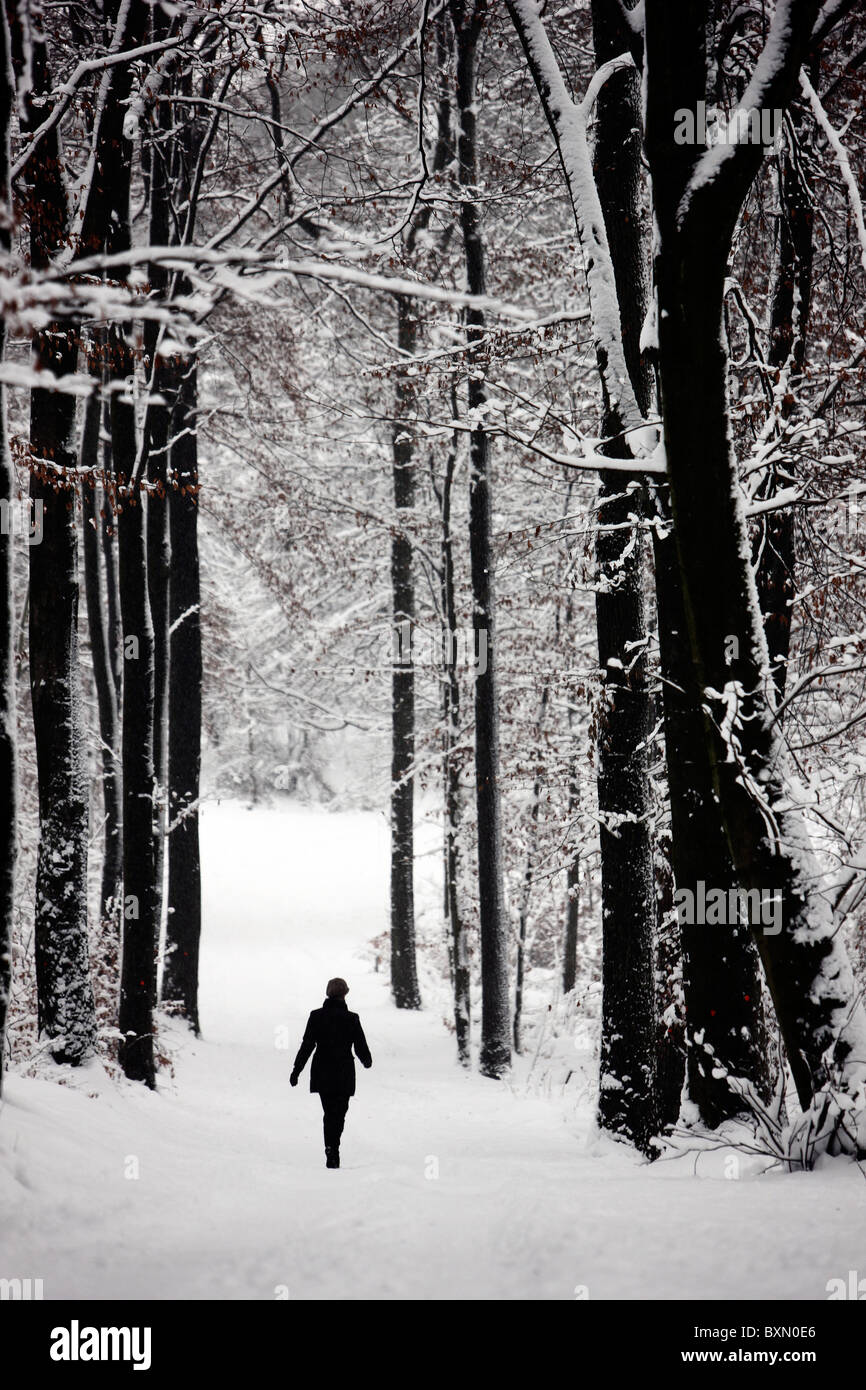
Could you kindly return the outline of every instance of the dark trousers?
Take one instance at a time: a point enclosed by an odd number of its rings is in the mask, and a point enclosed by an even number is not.
[[[323,1109],[323,1127],[325,1149],[338,1148],[343,1130],[345,1119],[349,1104],[350,1096],[344,1093],[319,1093]]]

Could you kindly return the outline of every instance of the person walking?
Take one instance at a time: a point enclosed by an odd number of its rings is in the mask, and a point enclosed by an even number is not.
[[[350,1098],[355,1092],[355,1073],[353,1050],[366,1070],[372,1066],[372,1059],[358,1015],[348,1010],[345,1000],[349,987],[343,978],[334,978],[328,982],[323,1006],[311,1012],[290,1078],[291,1087],[296,1086],[308,1058],[313,1054],[310,1072],[310,1092],[319,1094],[322,1103],[324,1140],[327,1168],[340,1168],[340,1142]]]

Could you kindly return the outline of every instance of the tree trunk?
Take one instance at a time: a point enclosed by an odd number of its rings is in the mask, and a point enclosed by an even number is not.
[[[566,916],[563,940],[562,975],[563,994],[568,995],[575,989],[577,980],[581,877],[581,851],[578,843],[570,855],[566,875]],[[567,715],[571,753],[569,761],[567,824],[571,832],[580,809],[580,774],[581,754],[573,736],[574,710],[570,700]],[[570,593],[565,600],[565,625],[570,628],[573,622],[573,597]],[[566,494],[565,513],[569,513],[574,482],[569,481]]]
[[[452,527],[452,504],[454,472],[457,458],[456,439],[447,458],[440,497],[441,515],[441,601],[443,621],[443,697],[444,881],[445,920],[449,931],[454,1003],[454,1014],[458,1059],[463,1066],[469,1066],[470,1060],[471,1008],[468,946],[460,896],[460,858],[459,835],[462,818],[462,795],[457,750],[460,720],[460,689],[457,665],[457,624]],[[452,409],[455,416],[457,411],[456,392],[452,392]]]
[[[570,994],[576,987],[578,958],[578,938],[580,915],[580,852],[575,851],[568,862],[566,886],[567,891],[565,931],[563,945],[562,982],[563,994]],[[579,801],[576,764],[572,763],[569,779],[568,819],[570,824],[578,809]]]
[[[530,810],[530,839],[523,879],[518,917],[517,950],[515,976],[515,1000],[513,1020],[513,1050],[518,1054],[522,1051],[521,1036],[524,986],[526,963],[529,908],[534,878],[538,839],[538,822],[542,783],[541,779],[542,763],[541,733],[549,701],[550,687],[549,682],[543,685],[537,724],[538,740],[535,752],[536,766]]]
[[[501,795],[499,783],[499,714],[492,541],[492,511],[489,438],[482,424],[476,424],[470,435],[470,547],[476,663],[475,676],[475,754],[480,914],[482,1003],[481,1073],[494,1079],[503,1076],[511,1062],[507,945],[501,857]],[[478,182],[476,152],[476,45],[487,13],[486,0],[451,0],[451,13],[455,31],[457,55],[457,101],[460,119],[458,149],[460,192],[460,216],[469,291],[476,296],[485,293],[485,263],[479,209],[474,197]],[[484,313],[475,307],[466,309],[469,409],[479,420],[487,399],[477,346],[484,333]]]
[[[742,1106],[723,1075],[726,1068],[764,1087],[767,1080],[758,960],[747,930],[735,928],[728,934],[682,927],[690,1089],[704,1122],[713,1125]],[[711,788],[696,786],[693,766],[683,775],[691,740],[703,744],[703,716],[683,630],[667,497],[660,491],[658,502],[663,527],[653,529],[669,794],[673,828],[673,859],[678,883],[692,883],[699,877],[725,888],[733,886],[733,874]],[[616,282],[624,356],[637,403],[644,417],[649,414],[653,395],[649,355],[641,355],[640,332],[650,300],[641,233],[640,156],[636,133],[640,123],[637,76],[629,72],[613,73],[599,95],[595,171]],[[652,839],[647,822],[645,835],[639,838],[636,855],[637,881],[644,884],[642,903],[644,990],[650,989],[646,971],[660,950]],[[631,619],[627,611],[629,575],[636,590],[640,584],[640,555],[631,551],[622,565],[615,531],[610,539],[609,575],[619,577],[620,593],[600,596],[598,607],[619,601],[623,611],[613,613],[613,634],[625,618],[643,628],[642,594],[633,593]],[[633,752],[627,759],[638,785],[633,795],[626,787],[622,805],[643,806],[647,821],[651,807],[645,741],[654,718],[644,686],[638,723],[632,728]],[[611,7],[597,3],[592,7],[597,62],[609,61],[628,47],[628,34]],[[623,868],[611,853],[612,920],[621,924],[627,915]],[[658,1104],[662,1103],[659,1086],[665,1087],[665,1112],[669,1113],[679,1065],[668,1055],[664,1078],[656,1078]],[[641,1042],[658,1058],[655,988],[650,1017],[645,1017]],[[621,501],[611,520],[621,526],[642,498],[635,479],[631,502]],[[622,495],[625,480],[602,475],[602,491]],[[614,412],[605,423],[607,433],[615,436],[624,424]],[[602,837],[603,912],[605,923],[605,841]],[[634,636],[614,656],[620,659],[638,638]],[[626,989],[619,1000],[628,1015]],[[607,519],[605,507],[599,515],[602,526]],[[621,752],[630,754],[626,735]],[[600,786],[606,770],[601,760]]]
[[[172,567],[170,590],[171,617],[168,771],[169,801],[168,872],[168,908],[162,994],[164,1004],[187,1021],[194,1032],[199,1033],[198,971],[201,928],[201,880],[199,823],[202,711],[201,703],[202,665],[200,609],[201,603],[198,540],[197,363],[189,357],[178,368],[179,385],[171,422],[171,438],[169,506]]]
[[[145,526],[140,487],[132,474],[137,454],[133,406],[117,390],[113,391],[111,408],[114,467],[119,484],[119,581],[124,660],[122,752],[123,780],[123,860],[124,910],[119,1025],[123,1038],[119,1054],[126,1076],[154,1087],[153,1006],[155,1000],[157,935],[155,870],[156,866],[153,749],[154,705],[154,644],[147,589]],[[117,378],[121,381],[133,371],[121,330],[111,335]],[[117,370],[122,362],[129,371]]]
[[[127,1076],[155,1087],[154,1022],[158,937],[154,789],[154,636],[148,595],[147,554],[142,482],[147,470],[146,439],[141,461],[138,457],[135,411],[130,389],[136,365],[129,324],[118,324],[109,332],[110,412],[113,468],[119,491],[118,539],[120,612],[123,640],[123,727],[122,732],[124,905],[119,1017],[121,1063]],[[116,70],[106,105],[98,158],[100,181],[96,223],[108,252],[123,253],[130,248],[130,178],[132,146],[124,120],[132,84],[131,68],[124,66]],[[131,45],[143,41],[147,31],[148,9],[140,0],[131,0],[126,21],[125,40]]]
[[[158,353],[159,325],[152,321],[145,328],[145,358],[153,392],[159,400],[149,400],[144,428],[148,475],[146,526],[148,592],[154,633],[154,756],[156,832],[155,847],[155,874],[157,935],[161,932],[163,912],[167,802],[170,645],[169,582],[171,563],[169,508],[167,493],[170,393],[169,372]],[[169,241],[168,195],[164,149],[154,146],[151,153],[150,182],[151,205],[150,236],[153,245],[166,245]],[[164,268],[153,264],[149,273],[155,293],[164,295],[169,277]],[[166,130],[169,121],[167,103],[160,106],[160,128]],[[156,14],[154,10],[154,30],[157,34]]]
[[[99,390],[95,390],[86,402],[79,459],[80,463],[83,515],[83,550],[85,589],[94,683],[96,690],[101,752],[103,807],[104,811],[103,854],[100,899],[100,913],[103,930],[115,943],[119,932],[122,885],[122,799],[119,739],[119,712],[110,651],[110,639],[100,571],[101,536],[104,526],[99,504],[102,488],[98,478],[100,459],[100,427],[102,415],[102,399]]]
[[[662,535],[656,527],[654,549],[667,776],[671,815],[671,859],[676,889],[698,895],[699,885],[728,894],[737,882],[706,759],[704,719],[700,687],[690,649],[667,492],[658,490]],[[731,921],[724,926],[683,920],[678,924],[682,948],[688,1093],[704,1124],[712,1128],[742,1110],[742,1101],[729,1084],[726,1073],[749,1080],[764,1097],[769,1084],[767,1033],[764,1019],[759,959],[747,925]]]
[[[2,831],[0,842],[0,1093],[2,1097],[6,1026],[12,978],[12,939],[17,838],[16,721],[13,654],[15,626],[12,584],[12,527],[0,525],[0,824]],[[11,250],[10,132],[14,110],[15,97],[11,74],[10,38],[5,7],[0,17],[0,251],[5,257]],[[14,475],[9,447],[5,386],[0,382],[0,510],[8,514],[14,495]],[[5,323],[0,318],[0,365],[4,357],[6,341]]]
[[[603,1003],[599,1119],[602,1126],[627,1138],[647,1152],[655,1130],[654,1101],[655,1015],[653,955],[655,918],[647,772],[649,707],[644,668],[646,639],[641,581],[640,479],[612,469],[600,476],[601,515],[597,542],[598,583],[596,607],[603,700],[600,721],[598,788],[603,872]],[[641,426],[646,415],[638,397],[647,395],[641,371],[639,341],[647,286],[639,232],[638,107],[634,74],[618,68],[599,89],[599,115],[595,162],[598,184],[587,175],[588,143],[585,109],[574,104],[537,9],[527,0],[507,0],[507,6],[523,47],[560,159],[584,256],[602,394],[602,430],[611,441],[605,452],[631,458],[630,430]],[[600,60],[623,51],[614,14],[594,10],[594,37]]]
[[[682,1002],[682,947],[679,926],[674,917],[673,879],[669,840],[665,837],[656,837],[654,848],[656,896],[656,948],[655,955],[656,977],[656,1104],[659,1127],[662,1132],[675,1126],[680,1116],[683,1087],[686,1071],[685,1029]]]
[[[737,215],[764,153],[758,145],[738,145],[706,176],[690,182],[702,149],[674,144],[674,112],[701,99],[706,83],[705,11],[696,1],[673,11],[660,0],[646,0],[647,138],[658,229],[656,275],[659,297],[659,364],[664,433],[682,593],[691,651],[706,709],[703,765],[718,798],[729,848],[740,886],[761,896],[766,909],[750,923],[768,980],[800,1102],[821,1129],[820,1144],[863,1151],[866,1144],[855,1132],[866,1083],[866,1017],[855,997],[850,965],[825,903],[807,887],[815,871],[802,815],[789,803],[784,754],[773,715],[768,652],[752,567],[745,514],[730,437],[727,394],[727,365],[722,336],[722,302],[728,255]],[[787,104],[811,34],[818,4],[794,3],[776,9],[767,42],[773,55],[755,102],[767,110]],[[858,1096],[851,1115],[830,1095],[830,1087]],[[700,440],[701,468],[695,468],[695,443]]]
[[[106,395],[103,405],[103,424],[102,429],[103,447],[102,470],[106,485],[104,500],[107,514],[103,519],[101,530],[101,547],[105,578],[106,610],[105,615],[108,645],[109,667],[113,680],[116,704],[121,718],[123,678],[122,630],[120,616],[117,528],[117,520],[114,497],[108,493],[109,483],[113,476],[111,441],[110,397]]]
[[[416,494],[416,445],[410,433],[416,398],[409,376],[399,372],[396,379],[396,395],[392,441],[394,502],[396,514],[391,553],[392,617],[395,658],[392,668],[391,908],[391,985],[396,1007],[419,1008],[421,1003],[417,979],[414,896],[414,808],[415,682],[413,642],[415,599],[412,540],[407,522],[411,520]],[[437,137],[431,173],[438,177],[453,157],[451,102],[445,77],[448,55],[447,31],[441,16],[436,21],[437,61],[443,84],[438,104]],[[398,345],[404,362],[413,357],[417,349],[418,321],[412,300],[397,297]],[[419,232],[428,228],[432,211],[432,202],[415,208],[406,230],[405,245],[408,257],[415,251]],[[446,862],[446,918],[449,914],[448,892],[449,868]]]
[[[619,472],[601,472],[596,554],[597,566],[596,617],[601,684],[597,773],[602,891],[603,960],[599,1119],[603,1127],[632,1141],[646,1153],[657,1128],[654,1091],[656,1026],[654,952],[656,906],[650,817],[649,748],[652,720],[646,673],[643,502],[642,481]],[[647,272],[641,234],[639,121],[639,82],[634,70],[613,72],[598,97],[594,172],[605,223],[617,291],[623,348],[636,399],[644,416],[648,413],[650,386],[647,368],[641,363],[639,337],[648,302]],[[610,5],[592,4],[595,57],[599,66],[623,51],[619,27]],[[605,450],[615,457],[630,458],[627,422],[607,392],[602,371],[602,438],[614,440]]]
[[[79,672],[77,539],[72,481],[74,469],[75,398],[69,394],[34,388],[30,408],[31,504],[42,509],[42,539],[29,548],[30,577],[29,606],[30,678],[38,775],[39,833],[35,911],[35,947],[39,1032],[49,1037],[51,1054],[60,1062],[80,1063],[92,1050],[96,1029],[94,1001],[89,974],[87,930],[87,870],[88,802],[83,753],[84,743]],[[67,240],[68,214],[61,148],[56,126],[43,139],[41,155],[33,164],[29,190],[31,259],[34,269],[44,269]],[[76,371],[78,352],[75,327],[52,325],[37,334],[34,344],[35,367],[62,376]],[[23,127],[30,131],[46,119],[51,80],[47,70],[44,40],[36,40],[31,48],[32,80]]]
[[[395,419],[393,435],[393,490],[396,515],[391,547],[392,618],[395,648],[392,675],[391,856],[391,988],[396,1007],[418,1009],[421,1003],[416,970],[414,891],[414,778],[415,726],[414,625],[415,607],[413,565],[413,548],[408,526],[415,503],[415,476],[414,443],[408,432],[415,397],[408,378],[401,373],[397,377]],[[397,300],[399,349],[404,356],[411,357],[416,347],[417,325],[412,304],[401,296]]]
[[[146,515],[147,526],[148,581],[152,620],[154,627],[154,805],[156,822],[154,879],[156,896],[155,915],[157,937],[161,934],[163,919],[168,767],[169,607],[167,578],[169,543],[168,505],[165,492],[161,490],[148,495]],[[155,570],[158,577],[151,583],[151,575]],[[151,470],[151,483],[157,470]]]

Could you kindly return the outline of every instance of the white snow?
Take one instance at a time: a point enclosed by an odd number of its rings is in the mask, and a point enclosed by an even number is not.
[[[586,1051],[573,1053],[578,1085],[550,1084],[534,1094],[526,1083],[531,1061],[521,1059],[509,1085],[460,1072],[442,1017],[447,1001],[425,981],[426,1010],[416,1014],[392,1008],[385,974],[374,972],[369,942],[387,926],[388,827],[382,815],[289,809],[251,811],[225,803],[203,808],[205,912],[202,964],[202,1040],[192,1040],[176,1025],[164,1031],[174,1055],[174,1079],[164,1071],[157,1094],[107,1076],[100,1067],[30,1077],[10,1074],[0,1121],[0,1277],[43,1278],[45,1298],[195,1298],[292,1299],[573,1299],[582,1285],[590,1298],[827,1298],[827,1281],[864,1268],[866,1186],[856,1164],[828,1159],[812,1174],[761,1173],[762,1161],[720,1149],[646,1165],[629,1150],[598,1137],[592,1126],[594,1063]],[[347,977],[373,1053],[373,1070],[358,1069],[358,1091],[349,1111],[340,1172],[323,1167],[320,1105],[308,1090],[308,1071],[293,1091],[287,1080],[308,1010],[320,1004],[326,979],[335,974]],[[420,859],[420,898],[435,912],[437,853]],[[437,831],[421,826],[423,849],[435,850]]]

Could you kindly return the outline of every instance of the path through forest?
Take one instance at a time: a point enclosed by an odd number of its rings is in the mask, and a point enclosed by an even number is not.
[[[374,971],[367,943],[386,925],[388,825],[380,815],[291,809],[250,811],[225,803],[204,813],[205,930],[202,965],[202,1040],[170,1031],[174,1070],[155,1095],[90,1065],[63,1088],[44,1078],[10,1075],[0,1122],[0,1277],[43,1278],[45,1297],[313,1299],[648,1298],[740,1297],[824,1299],[827,1280],[866,1268],[866,1182],[856,1166],[831,1161],[815,1174],[758,1174],[747,1159],[737,1181],[726,1177],[725,1154],[683,1158],[647,1167],[627,1150],[591,1134],[591,1108],[526,1093],[519,1066],[511,1088],[460,1072],[439,1006],[408,1014],[391,1007],[385,974]],[[320,1004],[326,979],[345,975],[373,1052],[374,1070],[361,1070],[347,1125],[340,1172],[323,1168],[320,1105],[308,1090],[308,1069],[295,1091],[287,1080],[308,1010]]]

